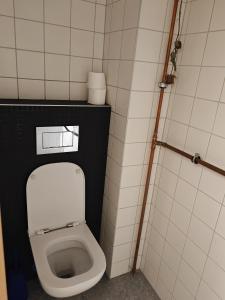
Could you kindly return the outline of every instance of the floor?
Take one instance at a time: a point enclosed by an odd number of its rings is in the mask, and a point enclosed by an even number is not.
[[[94,287],[81,295],[75,296],[69,298],[65,298],[65,300],[160,300],[141,272],[139,272],[134,275],[130,274],[123,275],[110,280],[105,277]],[[47,295],[42,289],[38,281],[33,281],[29,283],[29,295],[28,300],[50,300],[57,299]]]

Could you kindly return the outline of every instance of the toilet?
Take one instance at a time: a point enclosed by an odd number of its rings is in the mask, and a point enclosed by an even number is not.
[[[81,168],[77,165],[72,163],[63,162],[44,165],[34,170],[29,176],[26,187],[27,201],[28,229],[29,237],[33,255],[39,279],[43,288],[47,294],[57,298],[68,297],[79,294],[93,287],[102,277],[106,268],[106,263],[104,254],[102,250],[92,234],[85,221],[85,177]]]

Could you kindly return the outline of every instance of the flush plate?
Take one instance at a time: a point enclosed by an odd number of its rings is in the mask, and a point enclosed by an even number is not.
[[[37,155],[44,154],[59,153],[70,152],[74,152],[78,151],[79,137],[79,126],[71,126],[67,125],[69,126],[62,126],[40,127],[36,127],[36,151]]]

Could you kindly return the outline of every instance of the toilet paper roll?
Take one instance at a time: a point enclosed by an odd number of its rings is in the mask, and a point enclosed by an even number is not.
[[[89,88],[88,91],[88,103],[96,105],[104,105],[105,103],[106,93],[106,89],[97,89]]]
[[[88,88],[104,89],[106,86],[105,78],[105,74],[103,73],[89,72],[88,77]]]

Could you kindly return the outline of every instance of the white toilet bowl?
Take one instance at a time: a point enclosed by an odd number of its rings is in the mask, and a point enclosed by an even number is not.
[[[69,297],[80,293],[92,287],[100,280],[104,273],[106,268],[105,256],[103,252],[85,222],[85,218],[84,175],[79,166],[71,163],[58,163],[43,166],[35,170],[29,177],[27,184],[27,199],[28,221],[28,228],[31,246],[36,267],[39,279],[44,290],[50,295],[54,297]]]

